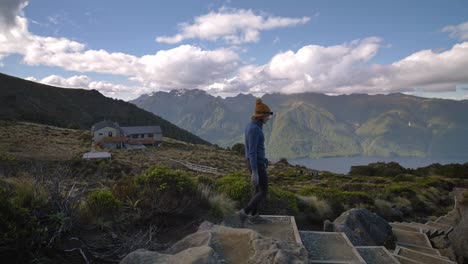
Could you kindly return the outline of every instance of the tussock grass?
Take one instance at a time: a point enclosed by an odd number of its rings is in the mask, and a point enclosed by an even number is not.
[[[203,198],[207,200],[211,208],[211,212],[215,217],[220,218],[224,218],[235,213],[237,205],[237,202],[231,199],[223,193],[219,193],[214,190],[212,186],[207,185],[203,184],[198,184],[198,190],[201,194]]]
[[[325,219],[329,218],[332,214],[332,209],[330,205],[327,201],[323,200],[320,199],[315,196],[298,196],[299,200],[304,204],[311,208],[312,210],[312,214],[314,214],[314,218],[317,220]]]

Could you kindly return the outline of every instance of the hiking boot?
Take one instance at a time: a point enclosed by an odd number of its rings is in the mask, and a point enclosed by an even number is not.
[[[253,225],[256,224],[269,223],[272,221],[268,219],[260,216],[261,215],[258,214],[254,215],[250,217],[249,216],[248,223]]]
[[[242,227],[243,226],[248,217],[249,216],[245,213],[244,209],[242,209],[236,213],[238,214]]]

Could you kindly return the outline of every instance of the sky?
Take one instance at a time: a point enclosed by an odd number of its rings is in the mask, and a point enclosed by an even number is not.
[[[380,94],[399,92],[420,96],[461,100],[468,99],[468,0],[376,1],[372,0],[350,1],[282,1],[276,0],[246,1],[211,1],[189,0],[154,1],[126,1],[0,0],[0,72],[38,82],[61,87],[95,89],[107,96],[125,100],[134,99],[143,94],[176,89],[202,89],[215,96],[234,96],[240,93],[249,93],[258,96],[272,92],[286,93],[317,92],[332,95],[357,93]]]

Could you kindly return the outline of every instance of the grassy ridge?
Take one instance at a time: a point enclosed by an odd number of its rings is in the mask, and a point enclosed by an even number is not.
[[[0,73],[0,119],[7,120],[13,120],[28,121],[68,128],[73,128],[88,129],[94,124],[103,120],[109,120],[117,122],[122,125],[159,125],[165,136],[188,142],[200,144],[209,144],[208,142],[194,135],[187,131],[176,126],[162,118],[139,108],[132,104],[119,100],[109,98],[104,96],[95,90],[71,89],[59,88],[28,81],[3,74]]]

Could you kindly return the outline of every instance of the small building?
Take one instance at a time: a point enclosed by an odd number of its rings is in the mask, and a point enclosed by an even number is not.
[[[120,127],[118,123],[107,121],[101,121],[92,126],[91,132],[93,137],[93,145],[99,145],[104,148],[118,149],[122,148],[131,149],[144,149],[146,145],[152,146],[159,145],[162,141],[163,136],[160,126],[144,126],[124,127]]]
[[[98,159],[111,159],[111,154],[107,152],[87,152],[89,153],[84,153],[82,158],[87,160]]]
[[[93,125],[91,129],[92,138],[93,144],[95,144],[99,142],[103,139],[105,138],[118,137],[120,136],[120,131],[118,123],[114,123],[106,120],[104,120]]]
[[[144,144],[143,142],[150,142],[155,143],[151,141],[160,142],[162,142],[162,132],[160,127],[158,126],[136,126],[134,127],[122,127],[120,128],[121,134],[131,140],[136,142],[140,141]]]

